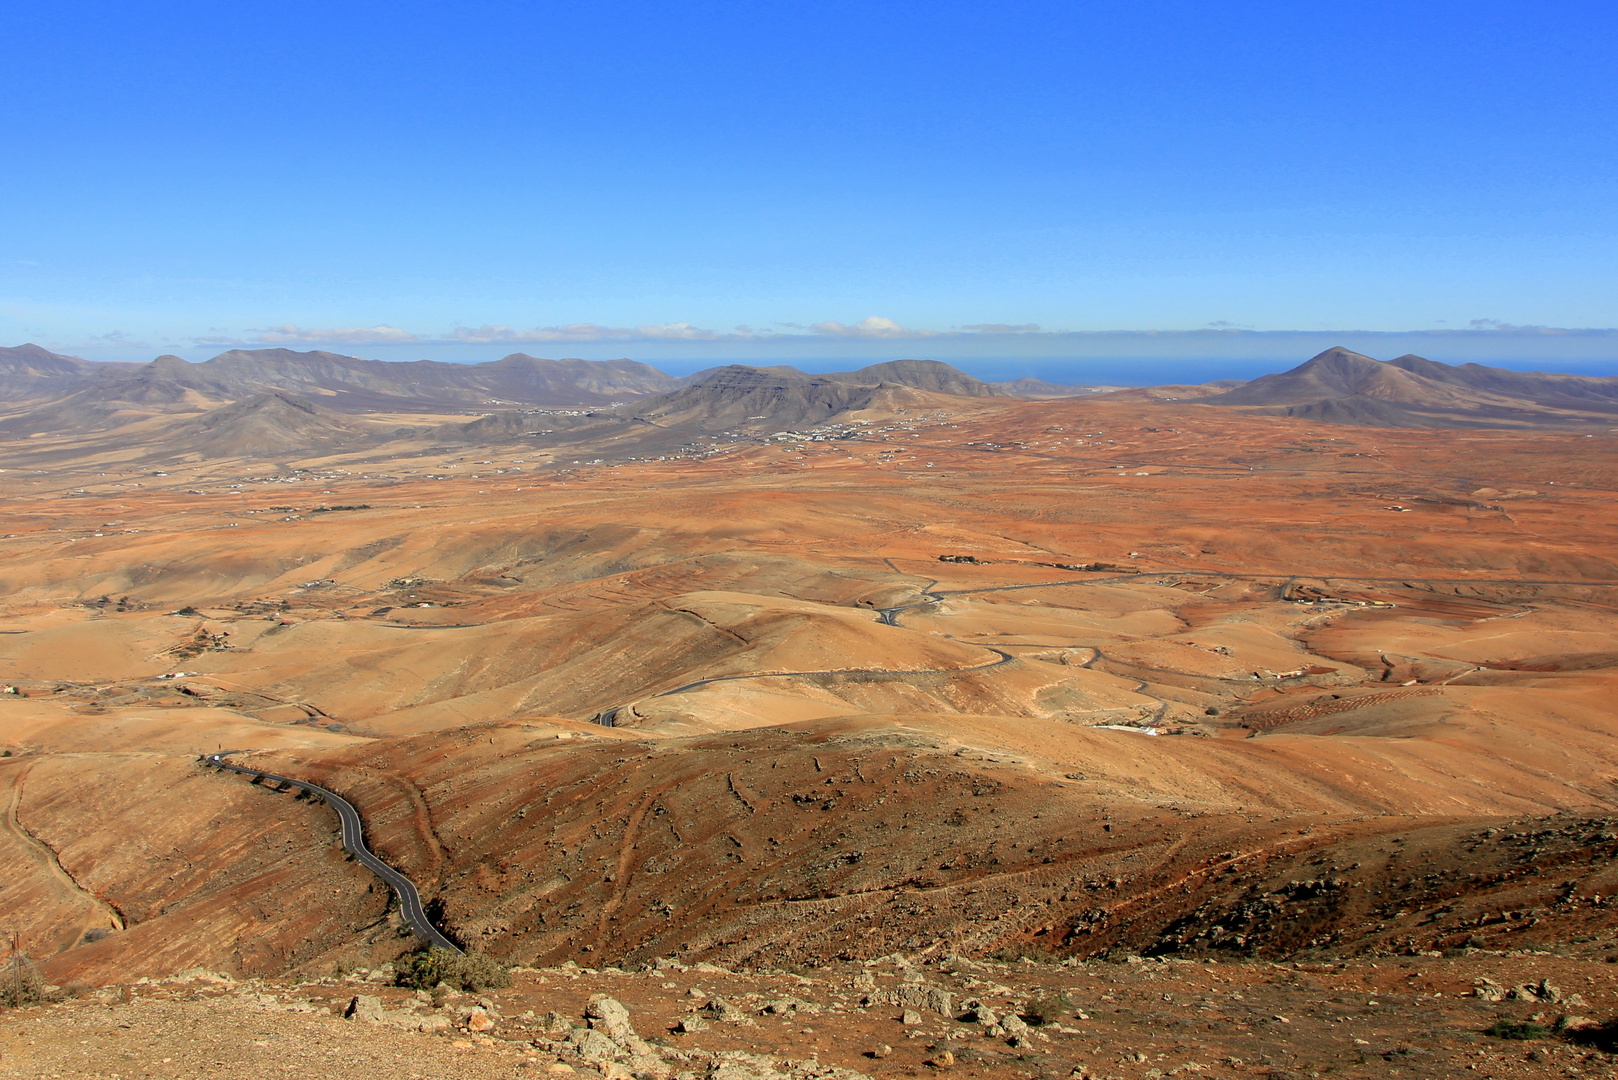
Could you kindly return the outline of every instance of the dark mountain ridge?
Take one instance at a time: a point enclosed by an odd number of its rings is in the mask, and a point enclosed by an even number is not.
[[[815,375],[738,365],[714,369],[689,386],[626,407],[636,419],[664,426],[692,427],[708,431],[743,429],[775,431],[813,427],[850,412],[898,404],[901,397],[921,403],[916,391],[951,393],[933,388],[942,385],[959,385],[970,396],[989,396],[986,385],[941,363],[944,373],[932,368],[894,368],[890,365],[876,365],[858,372]],[[924,386],[881,377],[893,373],[918,377]]]
[[[472,409],[497,404],[558,405],[599,404],[671,389],[675,381],[652,366],[630,360],[597,361],[543,359],[519,353],[481,364],[458,364],[435,361],[393,362],[365,359],[320,351],[300,352],[286,349],[230,350],[200,364],[189,364],[175,356],[160,357],[136,372],[113,374],[98,381],[95,393],[130,400],[150,400],[154,389],[162,386],[161,396],[177,399],[188,389],[217,400],[236,400],[277,390],[324,399],[327,407],[342,411],[365,411],[464,406]]]
[[[699,372],[677,390],[577,416],[498,412],[459,427],[460,436],[478,441],[504,439],[537,432],[564,432],[569,438],[632,426],[645,439],[658,430],[697,433],[769,434],[792,430],[803,431],[867,410],[880,411],[938,406],[938,395],[1003,398],[1004,394],[948,365],[933,361],[903,361],[869,366],[856,372],[809,374],[790,367],[723,366]]]
[[[283,391],[322,402],[325,407],[344,412],[515,406],[601,406],[651,397],[703,384],[716,373],[745,365],[709,369],[685,378],[675,378],[645,363],[629,360],[544,359],[517,352],[495,361],[468,365],[436,361],[394,362],[367,359],[317,350],[301,352],[288,349],[229,350],[198,364],[167,354],[145,364],[99,364],[26,345],[0,351],[0,394],[12,399],[53,399],[66,407],[59,412],[106,414],[114,402],[164,409],[243,400],[261,394]],[[788,366],[748,368],[794,382],[839,382],[862,386],[898,384],[932,392],[979,397],[1008,396],[1006,392],[941,362],[909,359],[876,364],[856,371],[813,376]]]
[[[1519,372],[1470,363],[1456,366],[1408,355],[1384,362],[1336,346],[1287,371],[1263,376],[1227,392],[1203,399],[1209,405],[1249,407],[1259,411],[1339,423],[1402,427],[1497,426],[1536,426],[1594,422],[1618,414],[1618,378]]]
[[[137,366],[129,364],[102,365],[76,357],[52,352],[34,344],[28,343],[15,347],[0,347],[0,400],[11,400],[69,392],[101,370],[129,370]]]
[[[1483,392],[1571,408],[1605,407],[1603,403],[1618,402],[1618,379],[1537,372],[1520,372],[1473,363],[1450,365],[1407,354],[1387,363],[1428,379]]]
[[[29,344],[0,350],[0,397],[13,404],[0,427],[12,434],[109,430],[152,414],[195,414],[276,393],[310,401],[333,413],[530,410],[550,407],[589,409],[593,417],[507,418],[482,425],[491,429],[567,428],[628,421],[706,431],[775,431],[811,427],[859,410],[909,407],[934,394],[976,398],[1043,397],[1084,390],[1025,381],[1001,384],[986,383],[939,361],[906,359],[873,364],[855,371],[809,374],[789,366],[726,365],[680,379],[633,360],[544,359],[520,353],[480,364],[378,361],[317,350],[233,349],[198,364],[167,354],[144,364],[96,364]],[[1383,362],[1338,346],[1295,367],[1216,393],[1211,384],[1195,396],[1209,404],[1343,423],[1383,426],[1535,426],[1587,423],[1618,415],[1618,379],[1507,370],[1478,364],[1449,365],[1410,355]],[[1149,389],[1131,392],[1153,401],[1163,397]]]

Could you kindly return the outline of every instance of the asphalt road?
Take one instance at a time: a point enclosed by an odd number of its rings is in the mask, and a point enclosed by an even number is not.
[[[223,758],[238,751],[224,751],[205,755],[204,762],[213,767],[289,785],[320,796],[337,812],[341,823],[343,848],[390,886],[398,898],[405,918],[417,935],[431,945],[459,954],[463,951],[441,933],[427,918],[418,890],[410,880],[375,856],[365,845],[360,815],[355,807],[341,796],[315,784],[227,763]]]

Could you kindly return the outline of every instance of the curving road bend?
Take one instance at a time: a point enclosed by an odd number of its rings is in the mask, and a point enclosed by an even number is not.
[[[404,917],[416,934],[430,945],[461,955],[462,950],[434,927],[427,917],[417,888],[408,878],[382,861],[369,850],[364,841],[360,815],[352,804],[332,791],[311,783],[229,763],[223,759],[231,754],[243,752],[238,750],[206,754],[203,759],[204,763],[212,767],[289,785],[320,796],[337,812],[341,823],[343,848],[390,886],[398,897]]]
[[[954,676],[993,669],[1013,662],[1018,658],[1002,649],[991,646],[979,646],[997,654],[1000,659],[975,666],[962,668],[912,669],[831,669],[811,671],[765,671],[716,676],[706,678],[651,695],[650,699],[682,694],[711,684],[749,679],[827,676],[873,676],[891,680],[899,680],[914,676]],[[598,715],[596,722],[605,727],[615,727],[617,714],[629,705],[611,707]]]

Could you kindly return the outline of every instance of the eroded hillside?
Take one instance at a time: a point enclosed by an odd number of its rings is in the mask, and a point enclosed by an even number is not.
[[[1322,955],[1566,941],[1606,932],[1616,794],[1612,436],[1338,428],[1178,402],[978,400],[813,437],[750,441],[664,460],[534,465],[524,444],[378,461],[329,457],[138,472],[85,456],[49,469],[25,446],[4,478],[2,663],[20,694],[0,699],[18,877],[0,903],[56,977],[95,981],[200,964],[256,975],[387,958],[410,944],[379,885],[340,856],[326,810],[198,767],[198,753],[240,748],[246,761],[325,784],[361,806],[372,847],[415,879],[449,933],[514,962],[627,961],[672,954],[734,963],[942,953]]]

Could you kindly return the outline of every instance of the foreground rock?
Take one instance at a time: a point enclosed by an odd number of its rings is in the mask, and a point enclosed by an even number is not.
[[[1136,1080],[1199,1076],[1390,1076],[1392,1064],[1424,1077],[1610,1075],[1618,1059],[1606,1052],[1618,1006],[1618,983],[1604,951],[1580,957],[1530,953],[1380,959],[1337,964],[1216,964],[1161,960],[1057,966],[900,957],[805,971],[733,972],[668,963],[633,972],[575,967],[519,970],[511,988],[473,996],[413,992],[356,978],[290,983],[224,980],[208,974],[108,988],[51,1005],[0,1014],[0,1075],[7,1077],[276,1075],[286,1069],[347,1080],[529,1076],[593,1080],[853,1080],[951,1071],[998,1080],[1082,1078]],[[950,997],[954,1015],[889,1004],[917,987]]]

